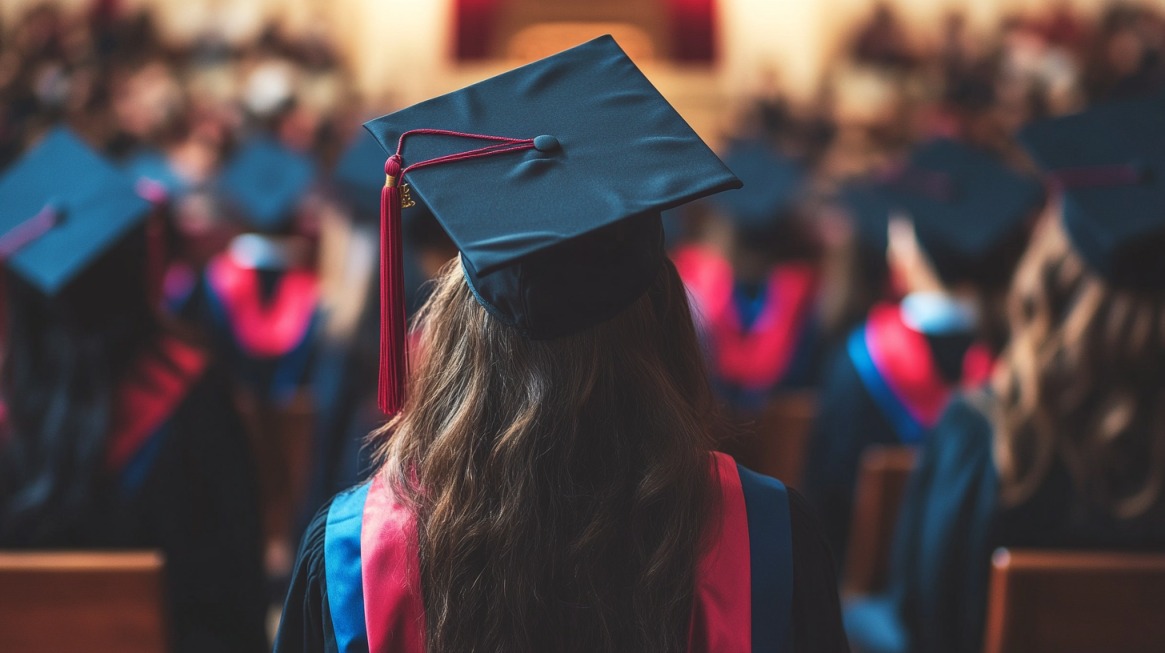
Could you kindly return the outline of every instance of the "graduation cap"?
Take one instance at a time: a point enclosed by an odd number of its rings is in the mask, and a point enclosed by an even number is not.
[[[1043,184],[1039,180],[1017,172],[988,153],[948,139],[936,139],[916,148],[905,164],[882,175],[880,179],[890,199],[910,215],[921,246],[945,284],[969,281],[993,286],[1008,282],[1011,274],[1010,266],[998,264],[1004,254],[1018,253],[1023,247],[1021,235],[1044,198]]]
[[[299,202],[306,193],[315,176],[315,166],[311,159],[289,149],[270,138],[260,137],[244,145],[222,172],[219,183],[221,191],[241,213],[243,219],[261,231],[277,231],[289,223]]]
[[[755,140],[735,142],[730,148],[725,158],[725,164],[743,181],[743,188],[720,194],[711,199],[710,203],[722,212],[746,235],[765,234],[771,231],[790,215],[788,210],[799,198],[805,178],[803,170],[793,161],[779,154],[766,144]]]
[[[1078,114],[1033,123],[1022,130],[1018,138],[1060,192],[1062,220],[1070,240],[1090,268],[1115,285],[1144,290],[1158,290],[1165,287],[1165,115],[1165,107],[1159,98],[1101,105]]]
[[[361,215],[377,215],[379,211],[381,190],[384,185],[383,165],[386,157],[382,146],[365,130],[359,130],[338,161],[333,174],[333,181],[345,200]]]
[[[133,155],[122,164],[122,170],[134,180],[145,181],[163,191],[167,197],[175,197],[184,193],[189,189],[189,183],[175,171],[163,153],[153,150],[146,150]]]
[[[0,180],[0,257],[8,267],[46,295],[53,296],[76,278],[135,227],[143,223],[151,205],[136,193],[133,180],[92,150],[67,129],[57,127],[9,168]]]
[[[460,250],[463,272],[477,299],[495,318],[533,339],[549,339],[576,333],[614,317],[644,294],[666,258],[659,212],[741,184],[650,83],[610,36],[604,36],[556,55],[365,124],[391,157],[384,167],[388,181],[382,192],[382,408],[395,413],[403,397],[404,353],[404,312],[400,287],[400,205],[411,196],[425,202]]]

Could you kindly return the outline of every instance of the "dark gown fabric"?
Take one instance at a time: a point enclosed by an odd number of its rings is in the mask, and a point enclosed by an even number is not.
[[[896,652],[927,653],[978,653],[982,648],[991,554],[998,547],[1127,551],[1165,551],[1165,516],[1161,508],[1132,520],[1117,520],[1078,493],[1063,466],[1055,465],[1041,487],[1028,501],[1013,507],[998,506],[998,480],[992,452],[993,429],[982,408],[991,398],[980,395],[970,398],[956,398],[921,451],[919,466],[910,481],[895,538],[890,587],[883,595],[855,600],[846,607],[846,626],[855,647],[868,653]]]
[[[862,452],[870,445],[901,445],[901,438],[892,423],[870,394],[860,376],[844,341],[831,356],[824,368],[818,403],[820,409],[811,432],[804,477],[804,489],[806,496],[820,515],[828,542],[838,561],[844,561],[848,542],[854,491]],[[955,384],[963,373],[963,360],[975,340],[971,334],[950,334],[941,336],[927,335],[926,340],[933,359],[945,382]]]
[[[836,574],[824,539],[814,516],[804,498],[790,488],[789,497],[793,552],[793,609],[794,651],[801,653],[843,653],[849,650],[839,613]],[[275,647],[277,653],[337,652],[336,639],[331,621],[325,573],[325,532],[329,502],[313,519],[304,536],[286,602]]]
[[[251,451],[226,390],[225,375],[211,367],[189,390],[170,418],[149,438],[157,453],[138,486],[96,514],[84,532],[70,534],[67,541],[37,544],[38,548],[159,549],[165,555],[166,591],[173,647],[177,653],[259,653],[267,648],[258,504]]]

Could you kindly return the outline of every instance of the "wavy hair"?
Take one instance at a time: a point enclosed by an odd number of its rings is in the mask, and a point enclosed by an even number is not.
[[[416,513],[429,652],[683,651],[687,648],[697,563],[706,516],[713,510],[709,463],[715,411],[683,285],[670,262],[664,265],[646,295],[612,320],[568,337],[541,341],[527,339],[489,315],[473,297],[456,260],[445,269],[419,318],[422,354],[411,376],[409,399],[401,415],[374,436],[387,480]]]
[[[1045,219],[1018,269],[1008,306],[1012,338],[993,383],[998,398],[995,451],[1004,503],[1012,505],[1024,501],[1036,491],[1055,464],[1063,464],[1080,494],[1121,519],[1139,516],[1160,505],[1165,474],[1165,293],[1113,287],[1089,268],[1072,246],[1054,210]]]

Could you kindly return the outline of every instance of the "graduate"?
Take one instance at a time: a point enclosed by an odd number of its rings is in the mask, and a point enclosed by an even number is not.
[[[897,209],[888,222],[887,255],[892,277],[905,296],[899,304],[875,305],[864,324],[852,331],[827,362],[821,387],[820,410],[812,431],[805,477],[807,495],[820,511],[834,551],[842,561],[847,542],[856,477],[862,451],[871,444],[918,446],[939,418],[954,388],[983,381],[1003,337],[999,322],[1000,300],[1044,196],[1040,181],[1015,171],[986,153],[950,140],[936,140],[916,148],[905,165],[885,176],[882,191]]]
[[[376,438],[379,466],[369,482],[339,494],[315,519],[305,535],[276,645],[276,651],[685,651],[847,651],[838,625],[836,585],[825,544],[798,494],[711,451],[713,402],[682,282],[664,252],[660,211],[740,184],[608,36],[367,124],[387,153],[385,279],[381,406],[397,416]],[[458,246],[461,258],[447,266],[420,316],[418,362],[406,373],[399,219],[408,198],[425,202]]]
[[[1095,107],[1084,113],[1033,124],[1020,132],[1020,140],[1060,190],[1041,222],[1018,269],[1010,294],[1008,315],[1012,338],[987,389],[956,398],[922,448],[919,466],[911,480],[896,537],[890,588],[885,595],[853,602],[845,619],[857,648],[872,653],[895,651],[959,653],[981,651],[991,556],[996,547],[1160,552],[1165,549],[1165,426],[1161,393],[1165,385],[1165,258],[1164,176],[1165,122],[1162,106],[1145,102]]]
[[[6,328],[4,367],[0,387],[4,409],[0,429],[0,547],[22,549],[157,549],[163,554],[172,649],[181,653],[213,651],[259,653],[266,648],[259,517],[252,456],[221,372],[204,349],[160,323],[148,292],[147,201],[135,195],[133,182],[65,129],[55,129],[0,178],[0,250],[4,258]]]
[[[818,247],[806,220],[797,210],[806,175],[796,164],[772,151],[768,145],[753,140],[734,144],[726,158],[727,165],[742,178],[744,188],[724,193],[707,201],[714,213],[728,219],[733,229],[727,258],[709,245],[684,246],[675,253],[675,263],[691,295],[698,327],[708,351],[715,390],[732,411],[748,414],[759,412],[776,391],[808,387],[812,382],[817,327],[815,315],[818,274],[814,260]]]
[[[303,199],[314,181],[315,171],[313,161],[268,138],[258,138],[243,146],[220,175],[219,190],[228,211],[249,226],[251,231],[233,239],[226,251],[208,261],[193,308],[187,311],[206,326],[238,381],[262,402],[277,406],[287,405],[306,384],[309,375],[314,334],[318,326],[318,286],[309,239],[296,234],[296,222]]]

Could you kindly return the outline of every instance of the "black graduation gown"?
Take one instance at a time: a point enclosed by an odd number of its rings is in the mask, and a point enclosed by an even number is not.
[[[993,428],[977,404],[991,399],[981,396],[974,399],[956,398],[922,449],[918,468],[911,478],[896,534],[890,588],[881,596],[856,600],[846,608],[846,627],[855,646],[871,653],[890,651],[921,653],[979,653],[982,649],[991,554],[998,547],[1142,551],[1165,551],[1165,517],[1160,510],[1129,520],[1117,520],[1084,499],[1074,487],[1064,467],[1055,465],[1038,491],[1021,505],[1003,508],[998,505],[998,479],[992,452]]]
[[[842,653],[850,650],[839,617],[836,574],[826,544],[815,518],[803,497],[790,487],[788,491],[792,535],[794,580],[793,589],[793,610],[794,650],[799,653]],[[336,651],[336,639],[331,620],[326,581],[324,552],[326,520],[329,506],[325,505],[312,521],[304,536],[288,594],[275,646],[276,653],[312,653]]]
[[[165,556],[166,592],[173,650],[179,653],[257,653],[267,650],[265,623],[266,608],[261,557],[260,523],[254,467],[248,441],[228,395],[224,374],[212,368],[193,384],[170,418],[151,437],[159,449],[141,481],[131,492],[92,520],[93,525],[61,542],[46,544],[69,549],[160,549]]]
[[[899,445],[902,439],[893,424],[871,396],[860,376],[844,341],[831,356],[823,371],[818,402],[820,409],[811,432],[803,483],[806,496],[820,515],[827,539],[839,562],[845,560],[856,480],[862,452],[870,445]],[[971,334],[960,333],[940,336],[927,335],[926,340],[936,366],[945,382],[952,384],[960,379],[963,369],[963,359],[975,340]]]

